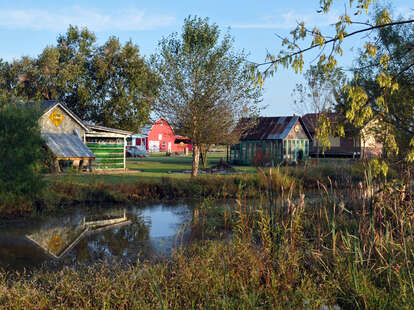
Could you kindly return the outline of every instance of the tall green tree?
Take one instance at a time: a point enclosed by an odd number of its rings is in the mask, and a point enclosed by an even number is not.
[[[57,88],[57,98],[61,100],[78,115],[85,119],[93,122],[95,121],[91,116],[93,107],[92,102],[95,94],[93,79],[94,76],[91,70],[93,56],[97,49],[96,40],[94,33],[85,28],[81,29],[70,25],[67,32],[59,36],[57,40],[57,45],[55,48],[57,52],[57,64],[53,67],[57,70],[48,76],[52,77],[56,75],[57,79],[55,84]],[[48,51],[47,47],[39,58],[42,58]],[[55,57],[51,56],[51,62],[55,64]]]
[[[257,113],[261,94],[260,88],[252,82],[251,72],[245,61],[246,57],[244,53],[235,52],[233,48],[233,40],[228,33],[221,38],[219,29],[216,24],[210,24],[209,20],[190,16],[184,20],[182,35],[175,33],[159,41],[159,51],[153,60],[153,67],[159,76],[161,81],[159,92],[155,106],[155,110],[158,115],[168,120],[173,127],[181,134],[190,138],[193,144],[193,155],[192,176],[196,176],[199,164],[200,148],[205,147],[212,143],[222,142],[230,135],[239,119]]]
[[[44,184],[42,177],[38,172],[46,155],[44,146],[44,142],[41,137],[38,125],[38,111],[36,109],[26,108],[20,104],[12,103],[9,101],[0,103],[0,146],[0,183],[0,209],[4,208],[14,208],[17,206],[28,209],[22,211],[28,211],[34,201],[42,191]],[[2,209],[2,213],[8,213],[7,210]],[[15,212],[20,210],[10,210],[10,213]]]
[[[130,41],[123,46],[116,37],[111,37],[104,45],[98,48],[92,60],[92,66],[91,70],[93,78],[94,97],[92,101],[91,119],[109,126],[119,128],[127,128],[133,130],[143,126],[148,119],[147,117],[150,113],[152,105],[157,94],[158,78],[151,70],[143,58],[139,56],[139,48]]]
[[[8,97],[14,96],[31,101],[59,99],[84,120],[102,125],[135,131],[147,122],[150,114],[150,106],[156,94],[158,80],[143,57],[139,53],[139,48],[130,41],[122,45],[117,38],[112,37],[100,47],[97,43],[94,33],[85,28],[81,29],[70,25],[68,31],[58,37],[56,46],[47,46],[37,58],[24,57],[9,64],[0,62],[0,85],[6,85],[2,90],[6,91]]]

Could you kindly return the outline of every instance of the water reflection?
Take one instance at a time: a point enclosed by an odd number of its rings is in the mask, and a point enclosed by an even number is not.
[[[41,248],[53,258],[60,259],[70,252],[79,242],[87,236],[101,232],[105,230],[110,230],[114,228],[126,225],[130,225],[132,221],[127,219],[125,208],[123,211],[123,215],[117,213],[121,210],[117,210],[114,212],[107,212],[103,214],[86,217],[77,224],[69,223],[64,226],[61,225],[48,227],[44,226],[40,229],[30,234],[27,234],[26,237]]]
[[[45,219],[37,223],[22,223],[18,225],[8,224],[0,228],[0,267],[12,270],[26,268],[31,268],[45,264],[51,267],[77,263],[88,264],[102,260],[109,261],[114,263],[135,262],[138,258],[145,259],[160,256],[168,255],[173,247],[181,240],[179,236],[191,219],[191,213],[186,205],[177,205],[155,204],[148,206],[139,206],[127,209],[123,208],[97,209],[93,212],[77,211],[70,215]]]

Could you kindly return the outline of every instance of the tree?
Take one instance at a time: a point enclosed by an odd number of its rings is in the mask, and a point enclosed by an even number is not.
[[[58,99],[65,103],[73,112],[85,120],[102,125],[135,131],[148,122],[151,104],[156,96],[157,84],[157,78],[151,71],[144,58],[140,56],[138,47],[130,41],[123,45],[114,36],[101,46],[97,45],[95,35],[86,28],[82,29],[73,26],[69,26],[67,33],[58,37],[56,46],[47,46],[37,58],[24,57],[11,63],[0,63],[0,85],[5,84],[5,89],[9,97],[16,96],[25,100],[34,101]]]
[[[252,82],[251,70],[246,63],[244,53],[236,53],[233,49],[233,40],[228,33],[220,40],[220,32],[216,24],[209,24],[209,20],[190,16],[184,20],[183,32],[181,36],[175,33],[161,40],[159,44],[159,53],[153,57],[153,67],[159,76],[161,81],[158,97],[155,104],[155,110],[158,115],[168,120],[179,133],[190,138],[193,144],[193,154],[192,177],[197,175],[200,153],[200,148],[207,147],[213,143],[223,142],[232,132],[239,119],[257,113],[261,94],[260,88]]]
[[[329,136],[344,136],[343,128],[337,126],[338,122],[331,117],[336,108],[338,95],[345,84],[346,78],[342,71],[338,69],[332,71],[326,72],[320,66],[311,66],[304,75],[305,79],[305,84],[297,84],[292,94],[298,98],[294,100],[294,106],[297,111],[302,114],[309,113],[314,113],[318,116],[315,118],[310,118],[311,125],[315,130],[314,144],[316,142],[318,157],[319,155],[319,148],[322,147],[323,152],[331,146]]]
[[[403,24],[393,27],[378,29],[376,32],[376,42],[377,51],[376,55],[367,59],[363,53],[360,56],[354,69],[355,75],[351,85],[354,87],[360,87],[366,92],[368,99],[365,105],[370,108],[377,119],[381,120],[382,126],[376,129],[383,138],[383,142],[390,155],[400,154],[402,157],[410,155],[410,141],[414,134],[414,44],[414,25]],[[386,91],[380,84],[378,80],[387,75],[391,77],[398,87],[392,91]],[[378,64],[384,63],[384,54],[389,59],[384,67]],[[345,107],[345,111],[352,108]]]
[[[379,125],[386,125],[380,111],[387,113],[390,109],[389,104],[385,99],[395,94],[399,87],[398,76],[414,68],[414,61],[410,61],[396,72],[391,72],[386,69],[391,61],[389,50],[379,48],[375,36],[372,36],[377,30],[390,29],[403,25],[410,25],[414,24],[414,19],[394,20],[387,8],[378,8],[375,16],[367,21],[365,16],[375,10],[372,0],[348,0],[346,4],[344,13],[338,16],[338,21],[332,27],[333,31],[329,33],[324,33],[316,27],[310,28],[303,22],[299,22],[296,28],[290,32],[291,36],[283,38],[282,49],[278,55],[269,54],[265,63],[256,65],[257,69],[255,79],[260,85],[264,78],[275,73],[280,66],[293,68],[297,73],[302,71],[304,64],[304,53],[314,50],[319,50],[318,58],[318,64],[326,73],[331,72],[338,67],[337,57],[343,54],[342,44],[348,38],[360,34],[364,34],[365,43],[362,47],[364,60],[377,58],[375,82],[380,92],[376,93],[370,93],[360,85],[354,82],[344,87],[344,91],[347,97],[347,104],[346,117],[351,124],[358,128],[371,119],[378,116]],[[333,0],[319,0],[320,8],[318,13],[327,14],[332,10]],[[407,161],[414,161],[414,136],[411,136],[410,141],[411,150],[408,151],[405,157]],[[412,55],[412,45],[408,44],[405,49],[405,55]],[[387,138],[391,141],[395,140],[395,135],[389,130]],[[398,151],[397,143],[388,143],[393,147],[394,151]],[[411,125],[413,120],[408,120]],[[403,55],[397,55],[400,59]]]
[[[39,173],[42,161],[46,155],[44,146],[44,142],[41,137],[38,125],[38,111],[32,109],[26,108],[19,104],[8,102],[3,102],[0,105],[0,143],[2,146],[0,150],[0,208],[22,206],[27,208],[31,207],[32,202],[37,198],[43,188],[44,184],[42,177]],[[12,212],[17,210],[10,210]]]
[[[94,97],[92,101],[92,109],[90,109],[90,115],[92,120],[112,127],[136,130],[147,122],[151,106],[157,93],[158,81],[156,76],[147,65],[144,59],[140,57],[138,47],[130,41],[122,46],[117,38],[111,37],[105,44],[97,49],[92,61],[92,69],[94,88]]]

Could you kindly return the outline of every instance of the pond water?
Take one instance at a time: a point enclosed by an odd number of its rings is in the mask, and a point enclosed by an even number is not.
[[[92,207],[75,209],[69,214],[30,220],[7,222],[0,223],[0,269],[13,270],[31,269],[43,266],[51,268],[79,263],[84,264],[91,264],[98,261],[115,261],[119,263],[134,263],[139,259],[147,259],[168,256],[172,249],[182,243],[185,238],[187,229],[192,218],[192,213],[190,203],[155,203],[131,207],[116,206],[101,208]]]

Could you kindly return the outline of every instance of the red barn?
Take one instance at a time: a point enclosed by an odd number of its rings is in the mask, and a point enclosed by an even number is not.
[[[145,141],[147,151],[152,152],[185,152],[186,147],[190,153],[192,150],[192,145],[189,139],[181,136],[176,136],[172,128],[168,122],[164,119],[160,119],[155,122],[152,126],[149,126],[143,129],[143,134],[147,136]]]

